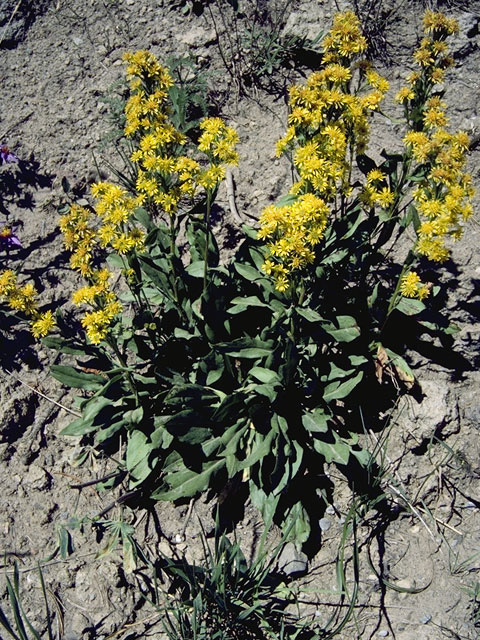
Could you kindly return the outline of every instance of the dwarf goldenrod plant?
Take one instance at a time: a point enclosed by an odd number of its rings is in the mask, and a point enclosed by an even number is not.
[[[237,133],[220,118],[205,118],[189,138],[171,120],[177,108],[170,72],[148,51],[125,54],[131,93],[125,107],[125,137],[132,150],[133,177],[120,184],[102,182],[92,185],[93,205],[74,203],[59,221],[73,268],[86,280],[72,299],[81,312],[81,333],[44,338],[47,345],[78,358],[78,366],[55,365],[51,371],[60,381],[88,392],[77,399],[82,416],[64,429],[65,434],[85,436],[85,442],[117,454],[118,482],[128,477],[129,489],[157,500],[177,500],[238,485],[246,487],[253,503],[300,544],[317,536],[318,514],[329,490],[328,465],[334,464],[352,480],[353,473],[367,474],[372,462],[360,442],[359,411],[370,422],[399,388],[412,386],[414,378],[404,358],[407,325],[436,337],[451,330],[436,308],[437,276],[427,264],[444,262],[449,256],[448,239],[461,237],[463,221],[471,215],[472,179],[463,171],[469,138],[462,132],[449,134],[440,84],[449,65],[446,39],[458,29],[455,21],[430,10],[424,17],[426,36],[414,57],[418,67],[398,95],[406,121],[403,153],[378,152],[379,163],[369,156],[371,118],[380,108],[389,84],[364,57],[367,44],[353,12],[339,13],[323,42],[323,64],[303,85],[291,87],[287,133],[277,144],[277,154],[291,161],[295,178],[288,194],[261,213],[258,231],[245,227],[245,238],[230,261],[222,261],[212,228],[211,209],[227,167],[237,163]],[[25,307],[27,298],[18,296],[13,274],[3,273],[1,294]]]

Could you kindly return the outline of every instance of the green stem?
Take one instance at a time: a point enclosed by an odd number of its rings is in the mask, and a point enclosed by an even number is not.
[[[107,338],[107,342],[114,352],[116,356],[121,367],[125,369],[127,378],[128,384],[132,393],[135,396],[137,407],[140,403],[137,389],[132,375],[128,368],[127,364],[120,351],[115,341],[111,338]]]
[[[177,273],[175,267],[174,261],[175,251],[175,226],[174,219],[173,215],[170,215],[170,254],[169,259],[173,277],[173,288],[174,298],[176,302],[178,307],[180,308],[180,303],[177,284]]]
[[[389,317],[395,306],[397,300],[401,285],[402,279],[406,272],[410,267],[415,257],[413,251],[410,251],[407,256],[397,282],[396,287],[393,293],[388,307],[386,317],[382,329],[382,331]]]
[[[204,261],[204,266],[203,289],[203,294],[205,294],[207,288],[208,266],[209,245],[210,229],[210,219],[212,194],[210,188],[207,191],[207,199],[204,219],[205,225],[205,238]]]

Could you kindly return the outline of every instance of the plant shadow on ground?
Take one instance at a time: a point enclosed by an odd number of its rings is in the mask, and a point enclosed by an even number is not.
[[[54,175],[40,172],[40,164],[35,158],[34,153],[31,153],[29,160],[20,159],[17,164],[11,164],[0,173],[0,193],[2,198],[0,202],[0,213],[4,214],[8,219],[9,216],[8,205],[15,204],[16,207],[33,211],[35,204],[35,200],[31,190],[36,189],[50,187],[52,186]]]

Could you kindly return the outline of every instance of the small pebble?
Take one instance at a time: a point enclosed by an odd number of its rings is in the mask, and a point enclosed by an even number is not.
[[[174,542],[175,544],[179,544],[179,543],[183,542],[183,538],[180,534],[176,534],[174,538]]]
[[[326,514],[330,515],[334,515],[335,513],[335,507],[334,509],[333,505],[328,505],[325,511]]]
[[[389,631],[387,630],[380,630],[377,635],[380,637],[387,637],[389,635]]]
[[[420,623],[424,624],[428,624],[432,619],[432,615],[428,614],[427,614],[420,618]]]
[[[329,519],[327,518],[321,518],[319,522],[319,527],[320,525],[321,530],[325,532],[329,530],[331,526],[331,523]]]

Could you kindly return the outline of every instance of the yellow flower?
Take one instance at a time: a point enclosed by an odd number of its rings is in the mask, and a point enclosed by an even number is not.
[[[17,278],[16,274],[11,270],[5,270],[0,273],[0,298],[4,298],[8,296],[15,291],[16,284]]]
[[[408,297],[416,297],[418,292],[419,284],[421,283],[421,279],[415,271],[412,271],[402,277],[400,288],[400,292],[403,296]]]
[[[50,333],[56,325],[56,322],[51,311],[46,312],[42,313],[35,317],[31,324],[31,330],[34,337],[37,338],[44,337]]]
[[[287,291],[286,290],[290,287],[289,282],[287,277],[282,275],[279,275],[275,280],[275,289],[281,292]]]
[[[370,171],[369,171],[366,177],[367,177],[367,184],[371,184],[371,183],[379,181],[383,181],[386,179],[386,175],[380,170],[376,168]]]
[[[423,20],[424,28],[426,32],[435,34],[437,36],[439,32],[445,35],[450,35],[458,32],[459,28],[458,23],[454,18],[450,19],[440,12],[435,12],[431,10],[427,10],[424,15]]]
[[[413,100],[415,97],[415,93],[411,88],[407,87],[402,87],[397,93],[395,97],[395,101],[401,103],[405,102],[409,100]]]

